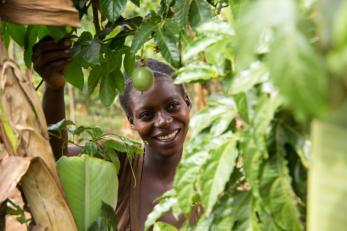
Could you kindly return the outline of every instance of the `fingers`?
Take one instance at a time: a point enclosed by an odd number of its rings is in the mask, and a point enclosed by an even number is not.
[[[46,53],[55,51],[56,53],[62,52],[65,50],[70,50],[71,45],[71,41],[68,39],[64,39],[60,40],[57,44],[54,40],[51,40],[43,39],[33,47],[33,50],[32,61],[36,60],[37,58],[41,56],[45,56]]]
[[[48,52],[43,55],[38,56],[34,62],[34,69],[38,71],[48,65],[55,62],[65,60],[66,64],[67,63],[71,62],[72,58],[71,51],[69,50],[64,50],[62,51],[52,51]]]

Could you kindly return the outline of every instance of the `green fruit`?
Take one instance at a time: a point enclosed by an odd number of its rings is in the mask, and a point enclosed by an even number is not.
[[[135,68],[132,75],[133,77],[132,83],[135,89],[139,90],[140,91],[147,91],[152,85],[154,81],[154,78],[153,73],[149,68],[145,67],[137,67],[139,68]]]

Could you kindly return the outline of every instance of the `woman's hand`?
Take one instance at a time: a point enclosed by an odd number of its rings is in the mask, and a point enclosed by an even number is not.
[[[72,62],[71,47],[71,41],[68,39],[63,39],[56,43],[51,37],[45,37],[36,44],[33,48],[33,52],[32,59],[34,68],[36,72],[38,72],[46,83],[46,87],[54,89],[63,89],[65,84],[64,76],[64,72],[68,64]]]

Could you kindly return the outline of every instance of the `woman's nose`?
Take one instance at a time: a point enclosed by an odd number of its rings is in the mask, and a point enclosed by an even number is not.
[[[159,111],[157,114],[157,115],[155,119],[155,126],[158,127],[166,127],[170,125],[170,124],[173,120],[172,116],[168,113],[163,111]]]

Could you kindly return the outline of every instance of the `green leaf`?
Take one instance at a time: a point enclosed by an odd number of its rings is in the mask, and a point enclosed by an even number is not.
[[[240,72],[240,74],[232,79],[230,87],[228,90],[229,95],[230,94],[235,95],[242,92],[246,92],[257,84],[266,81],[268,78],[268,73],[266,68],[260,62],[256,62],[251,65],[249,69]]]
[[[182,68],[176,73],[175,83],[178,84],[186,83],[209,80],[213,78],[217,78],[219,75],[218,70],[213,66],[203,64],[197,65],[193,64]]]
[[[113,75],[115,79],[116,89],[117,89],[119,93],[123,94],[125,89],[125,80],[122,72],[118,69],[110,73],[110,75]]]
[[[174,41],[176,41],[176,44],[179,41],[180,33],[182,29],[178,25],[172,18],[166,18],[165,20],[164,27],[163,27],[165,32],[168,36],[173,37]]]
[[[205,211],[206,216],[209,216],[214,206],[217,201],[218,197],[223,191],[226,184],[234,168],[236,160],[238,153],[236,146],[237,137],[235,135],[232,139],[221,146],[210,152],[210,157],[206,162],[203,168],[204,170],[201,177],[202,187],[202,200]]]
[[[184,52],[182,56],[182,61],[185,62],[190,61],[192,57],[196,56],[197,55],[201,52],[205,51],[207,47],[208,47],[223,39],[223,37],[221,36],[212,36],[208,37],[204,37],[193,42]]]
[[[84,81],[84,76],[83,74],[80,60],[77,58],[75,58],[67,67],[65,71],[65,80],[67,81],[74,86],[81,90],[83,89]]]
[[[174,6],[175,18],[180,27],[186,28],[188,25],[189,21],[189,15],[190,5],[192,1],[193,0],[176,0]]]
[[[192,0],[189,12],[189,18],[190,24],[194,27],[196,27],[202,23],[207,21],[208,20],[212,17],[210,5],[204,0]]]
[[[100,0],[100,10],[103,16],[104,15],[109,21],[114,22],[117,20],[117,19],[121,14],[126,5],[127,1],[128,0]]]
[[[234,36],[235,35],[235,31],[231,24],[221,21],[209,21],[200,25],[200,26],[196,29],[201,33],[212,35],[218,34],[219,35],[230,36]]]
[[[116,85],[117,77],[115,74],[111,73],[108,75],[102,76],[101,82],[100,85],[99,97],[100,97],[102,103],[106,106],[107,106],[111,105],[114,100],[117,93]]]
[[[277,226],[281,227],[281,229],[286,229],[296,231],[304,230],[300,220],[300,214],[297,205],[297,198],[293,191],[291,184],[291,179],[289,175],[285,154],[284,143],[281,142],[282,137],[278,129],[276,128],[274,136],[276,149],[275,151],[266,162],[260,177],[261,181],[260,193],[264,203],[265,208],[271,213],[272,218]]]
[[[153,228],[153,231],[178,231],[175,227],[169,224],[161,222],[156,222]]]
[[[136,6],[140,7],[140,0],[132,0],[130,1],[136,5]]]
[[[159,47],[162,55],[165,59],[175,67],[178,67],[180,62],[180,56],[176,41],[175,41],[174,37],[168,36],[162,28],[158,28],[156,31],[155,36],[155,40]]]
[[[131,76],[132,73],[134,69],[135,65],[135,55],[132,55],[129,50],[128,52],[125,53],[123,64],[125,72],[127,76]]]
[[[174,188],[177,193],[177,200],[178,204],[182,211],[186,215],[190,215],[192,208],[193,204],[193,200],[197,193],[195,190],[195,184],[199,177],[199,172],[201,167],[205,161],[208,157],[208,151],[200,151],[193,154],[181,161],[177,169],[174,182]],[[183,154],[186,155],[188,154]]]
[[[131,55],[135,55],[136,53],[143,45],[149,38],[152,33],[157,27],[158,23],[161,21],[160,17],[156,16],[152,16],[152,17],[146,20],[144,20],[142,24],[141,24],[136,32],[132,41],[132,43],[130,51]]]
[[[23,47],[24,45],[24,41],[26,30],[25,26],[11,23],[9,22],[3,21],[4,32],[9,34],[10,36],[18,45]]]
[[[270,72],[270,77],[278,88],[280,92],[284,97],[288,105],[295,110],[296,116],[300,119],[304,119],[308,116],[314,115],[319,116],[327,109],[327,80],[325,74],[324,66],[321,61],[320,57],[310,45],[308,41],[299,32],[293,31],[288,31],[277,35],[275,40],[272,45],[268,60],[268,64]]]
[[[332,113],[324,120],[314,121],[312,128],[313,155],[310,165],[310,171],[308,187],[308,230],[323,230],[340,231],[344,230],[347,224],[345,217],[347,209],[347,204],[345,198],[347,194],[347,188],[345,183],[347,174],[347,143],[345,139],[347,132],[347,122],[346,120],[347,106],[346,102],[339,109]]]
[[[111,51],[106,48],[107,49],[105,53],[106,60],[107,66],[107,72],[109,73],[120,69],[122,64],[122,54],[121,54],[117,52],[113,52]]]
[[[100,49],[101,47],[100,42],[95,39],[94,39],[87,45],[82,46],[81,54],[84,61],[89,64],[99,65],[100,63]]]
[[[84,147],[83,152],[84,153],[90,156],[95,156],[97,153],[97,144],[95,142],[91,141],[90,141],[86,143]]]
[[[57,42],[63,38],[64,38],[66,33],[64,32],[66,32],[65,27],[61,26],[47,26],[48,32],[49,35],[53,38],[55,42]]]
[[[90,227],[88,230],[89,231],[116,231],[117,229],[117,224],[118,218],[117,220],[116,214],[113,208],[109,205],[102,201],[101,214],[97,219]]]
[[[177,203],[177,199],[169,197],[168,198],[164,198],[164,199],[159,202],[161,203],[156,204],[151,212],[147,217],[145,224],[145,230],[148,230],[160,217],[171,209],[173,205]]]
[[[108,203],[114,210],[117,204],[118,184],[117,171],[118,171],[112,163],[99,159],[83,155],[79,157],[61,157],[57,163],[57,169],[69,206],[71,209],[79,230],[83,231],[87,230],[94,221],[100,216],[101,212],[102,202]]]
[[[92,70],[90,71],[88,79],[88,95],[91,95],[94,91],[97,85],[100,81],[101,77],[104,75],[105,71],[103,67],[101,66],[94,66]]]

